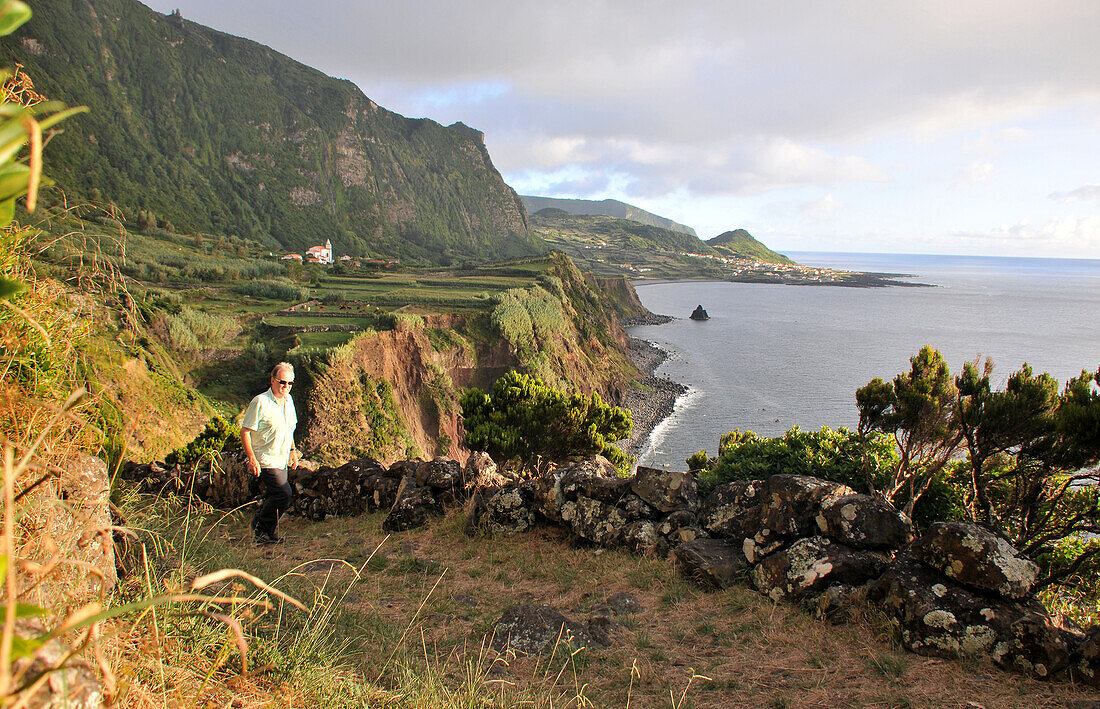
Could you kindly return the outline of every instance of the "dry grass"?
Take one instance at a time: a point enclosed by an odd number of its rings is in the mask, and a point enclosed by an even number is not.
[[[462,517],[457,511],[426,529],[387,537],[380,531],[381,515],[313,523],[295,519],[283,521],[289,544],[274,548],[256,548],[247,543],[246,526],[240,520],[224,526],[222,540],[260,569],[291,569],[316,585],[348,589],[339,602],[340,626],[355,649],[359,671],[399,706],[431,706],[422,695],[408,695],[411,673],[419,677],[422,688],[474,691],[495,706],[538,706],[729,707],[965,707],[1060,707],[1073,700],[1100,699],[1096,692],[1066,683],[1042,683],[1003,672],[988,663],[942,661],[911,655],[897,648],[884,624],[869,616],[847,626],[832,626],[791,605],[777,604],[744,588],[709,593],[684,583],[667,561],[641,558],[623,552],[572,547],[559,530],[545,529],[513,539],[467,538],[461,533]],[[617,590],[634,593],[646,609],[641,615],[616,618],[611,649],[585,649],[573,656],[561,650],[554,659],[499,657],[483,648],[483,640],[505,608],[516,603],[545,603],[580,621]],[[325,559],[345,560],[363,570],[358,580],[348,566]]]

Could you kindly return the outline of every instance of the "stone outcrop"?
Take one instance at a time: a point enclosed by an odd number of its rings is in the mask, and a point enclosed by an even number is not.
[[[1006,541],[981,527],[955,522],[937,522],[930,527],[927,533],[911,545],[910,551],[928,565],[960,583],[980,591],[994,592],[1009,598],[1021,598],[1029,592],[1036,579],[1039,569],[1037,565],[1021,555]]]
[[[727,588],[741,581],[745,574],[748,564],[741,549],[725,540],[715,539],[696,539],[685,543],[675,549],[676,561],[685,575],[705,585],[710,585],[717,588]]]
[[[576,648],[593,645],[601,636],[606,637],[606,631],[593,633],[591,625],[573,621],[547,605],[520,605],[507,608],[494,626],[491,645],[499,652],[512,651],[519,654],[541,654],[550,652],[559,644]],[[597,627],[605,624],[597,623]]]
[[[879,498],[867,495],[856,494],[836,498],[825,504],[816,519],[819,529],[824,536],[852,547],[867,549],[899,549],[912,539],[912,524],[905,515]]]
[[[1100,627],[1087,632],[1055,622],[1032,592],[1039,568],[1004,540],[977,526],[958,523],[936,523],[914,541],[912,522],[880,498],[859,494],[844,485],[804,476],[776,475],[764,480],[730,482],[716,487],[701,501],[693,474],[640,467],[633,477],[620,477],[609,462],[598,456],[551,468],[528,480],[500,472],[489,456],[474,452],[464,467],[449,459],[397,462],[387,468],[368,458],[341,466],[295,472],[296,512],[314,518],[388,508],[383,527],[390,532],[413,529],[442,514],[446,506],[465,502],[467,534],[514,535],[544,523],[561,526],[586,543],[661,557],[671,552],[683,574],[710,589],[747,582],[771,599],[804,601],[832,622],[845,622],[862,603],[878,608],[896,625],[902,646],[917,654],[944,658],[987,656],[1002,668],[1040,678],[1068,676],[1100,688]],[[622,610],[612,610],[611,598],[586,622],[572,621],[546,605],[511,607],[497,623],[493,644],[500,651],[542,653],[563,638],[577,646],[609,643],[612,615],[631,611],[635,604],[624,601]],[[223,490],[238,472],[229,463],[216,481],[154,466],[133,466],[126,473],[148,487],[207,495],[212,500],[236,499]]]
[[[765,557],[752,569],[751,576],[754,588],[775,600],[790,598],[801,598],[822,592],[834,585],[859,585],[879,577],[886,568],[887,560],[879,553],[856,550],[821,537],[813,537],[799,540],[787,548]]]

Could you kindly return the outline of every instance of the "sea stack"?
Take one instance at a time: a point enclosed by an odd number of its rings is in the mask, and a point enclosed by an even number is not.
[[[690,315],[690,319],[700,321],[709,320],[709,315],[700,303],[696,308]]]

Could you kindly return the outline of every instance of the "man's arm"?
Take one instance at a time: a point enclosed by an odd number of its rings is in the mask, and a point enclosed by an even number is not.
[[[260,475],[260,466],[257,458],[253,450],[252,444],[250,439],[250,435],[254,430],[242,427],[241,434],[242,445],[246,454],[248,466],[251,473],[257,477]]]

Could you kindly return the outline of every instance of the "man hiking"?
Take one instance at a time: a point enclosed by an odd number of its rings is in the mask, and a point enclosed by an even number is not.
[[[263,487],[262,505],[251,521],[256,543],[265,545],[281,543],[285,540],[275,535],[280,514],[288,508],[292,495],[292,489],[288,481],[288,468],[295,468],[300,458],[293,439],[297,420],[290,389],[294,383],[294,369],[290,363],[281,362],[272,369],[270,388],[253,398],[245,412],[241,427],[242,444],[247,457],[250,472],[259,479]]]

